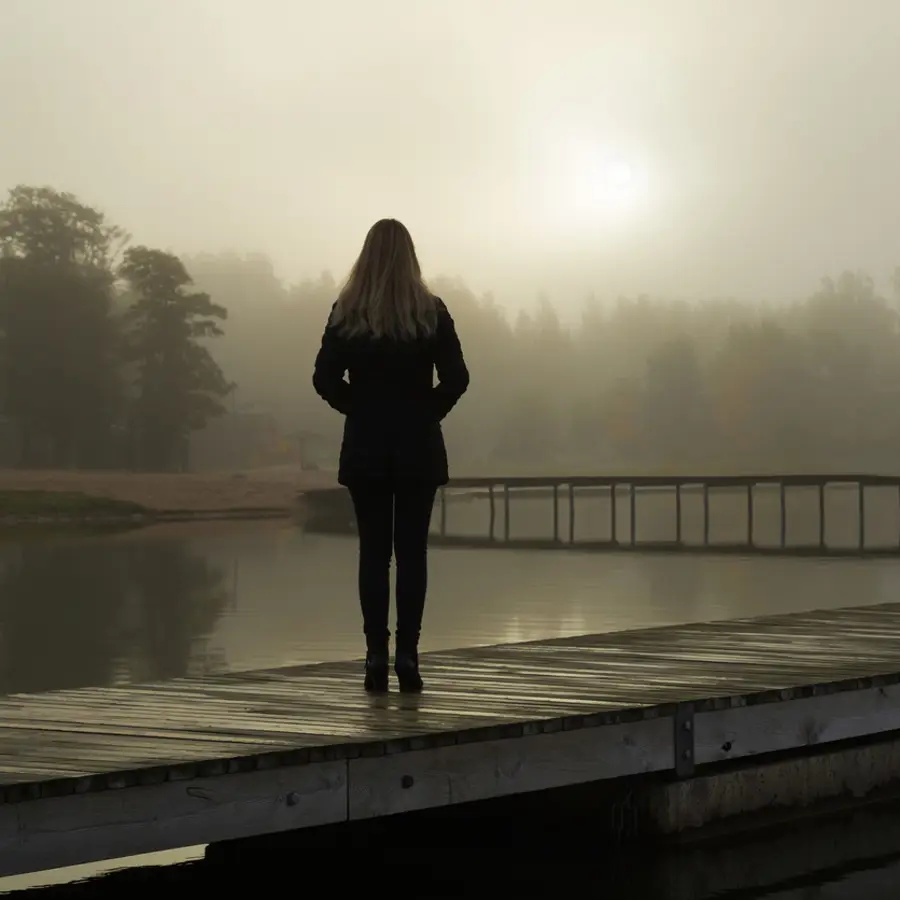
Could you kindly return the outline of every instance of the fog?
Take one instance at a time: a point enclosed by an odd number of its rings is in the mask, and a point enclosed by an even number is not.
[[[784,299],[803,295],[821,275],[859,266],[883,282],[897,261],[900,61],[900,6],[893,0],[559,0],[333,0],[327,4],[300,0],[3,0],[0,9],[0,122],[0,185],[47,184],[82,196],[128,228],[138,242],[186,253],[230,250],[266,252],[279,275],[291,281],[327,270],[343,275],[370,222],[390,214],[410,225],[429,274],[461,275],[476,291],[493,290],[505,306],[529,305],[543,289],[567,317],[588,292]],[[627,166],[630,184],[617,184]]]
[[[556,0],[333,0],[330,4],[281,0],[0,0],[0,189],[52,187],[86,204],[75,211],[63,195],[19,192],[0,223],[0,255],[31,265],[50,239],[43,203],[61,220],[95,223],[71,243],[93,275],[8,265],[0,284],[1,410],[14,432],[0,455],[23,464],[184,466],[183,435],[203,422],[214,429],[194,448],[193,465],[253,465],[296,458],[271,446],[299,430],[320,445],[299,451],[306,461],[332,458],[341,423],[310,389],[311,366],[329,305],[374,219],[397,216],[412,229],[428,279],[456,317],[472,373],[472,389],[446,426],[455,457],[465,469],[643,466],[892,467],[900,435],[900,318],[898,312],[900,121],[900,5],[894,0]],[[190,306],[218,369],[202,353],[168,398],[167,419],[147,398],[165,387],[135,377],[141,339],[147,356],[160,276],[178,296],[196,289],[211,296]],[[234,414],[266,419],[268,451],[234,451]],[[128,231],[132,256],[121,266],[111,224]],[[34,329],[66,314],[66,333],[55,339]],[[109,310],[103,297],[117,278],[126,284]],[[154,441],[134,450],[138,421]]]

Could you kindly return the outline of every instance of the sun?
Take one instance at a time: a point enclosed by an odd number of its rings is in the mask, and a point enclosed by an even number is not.
[[[632,166],[626,162],[618,161],[608,165],[604,173],[605,179],[611,187],[619,189],[627,189],[633,184],[634,178],[634,172]]]
[[[611,146],[600,140],[571,139],[556,141],[543,161],[539,176],[546,201],[544,223],[556,233],[573,235],[602,229],[609,234],[629,234],[652,216],[657,190],[652,174],[648,154],[639,146]]]
[[[635,167],[629,162],[622,160],[613,160],[594,167],[593,174],[589,176],[591,201],[610,212],[617,210],[622,213],[635,204],[641,191]]]

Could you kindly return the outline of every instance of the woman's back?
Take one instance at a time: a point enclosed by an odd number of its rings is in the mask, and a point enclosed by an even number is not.
[[[372,479],[384,480],[413,479],[446,483],[449,473],[440,423],[468,387],[469,376],[451,314],[438,299],[438,321],[433,333],[409,339],[341,335],[339,327],[328,325],[317,359],[313,381],[316,390],[328,403],[346,416],[338,479],[344,484]]]
[[[342,389],[335,382],[339,370],[347,373],[352,403],[343,411],[349,418],[390,428],[415,429],[432,425],[444,418],[452,406],[448,394],[460,397],[468,385],[468,376],[453,321],[445,305],[435,297],[437,320],[434,333],[401,339],[385,336],[343,335],[339,327],[328,325],[313,380],[317,390],[329,403],[330,388]],[[440,385],[433,385],[436,372]]]
[[[422,280],[411,236],[398,221],[385,219],[372,226],[346,284],[332,310],[315,363],[313,383],[317,392],[345,418],[338,480],[349,489],[355,510],[360,544],[359,589],[367,647],[365,689],[379,692],[388,690],[390,560],[393,551],[397,564],[397,646],[395,669],[402,691],[422,690],[417,651],[426,593],[428,529],[437,487],[448,482],[447,456],[440,424],[468,387],[469,375],[452,318],[444,303],[430,293]]]

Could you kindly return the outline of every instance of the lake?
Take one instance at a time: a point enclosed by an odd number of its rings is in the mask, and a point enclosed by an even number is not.
[[[223,524],[213,525],[168,525],[106,536],[64,535],[3,541],[0,546],[0,691],[10,693],[170,678],[198,672],[246,669],[359,657],[363,650],[356,592],[355,538],[308,534],[290,524]],[[423,650],[526,640],[896,600],[900,584],[900,559],[811,559],[571,553],[433,547]]]
[[[105,535],[4,533],[0,545],[0,691],[7,694],[172,678],[194,673],[249,669],[360,657],[363,649],[356,593],[356,546],[354,537],[310,534],[292,523],[173,524]],[[426,650],[573,635],[696,621],[895,601],[900,590],[900,559],[825,559],[500,550],[437,547],[431,550],[431,582],[422,646]],[[43,882],[43,876],[0,880],[0,892]],[[547,507],[535,506],[534,517],[545,516]],[[98,871],[98,867],[80,868],[81,875]]]

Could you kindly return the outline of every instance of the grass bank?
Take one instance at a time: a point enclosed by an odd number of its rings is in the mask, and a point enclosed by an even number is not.
[[[182,521],[241,518],[282,518],[290,515],[290,510],[283,507],[229,507],[206,509],[191,509],[185,508],[163,509],[151,508],[133,501],[106,497],[75,491],[60,491],[25,489],[1,489],[0,494],[0,526],[65,523],[78,524],[140,524],[164,521]]]

